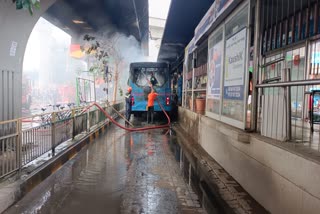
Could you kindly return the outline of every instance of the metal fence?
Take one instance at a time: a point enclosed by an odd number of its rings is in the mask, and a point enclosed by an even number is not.
[[[259,89],[259,95],[258,124],[257,128],[261,133],[264,136],[283,141],[288,141],[302,143],[306,143],[315,149],[319,150],[319,138],[314,135],[313,131],[320,132],[320,121],[319,112],[314,112],[313,109],[315,96],[310,97],[312,93],[316,93],[311,89],[320,84],[320,79],[310,80],[291,80],[290,73],[290,69],[281,69],[279,72],[279,78],[274,80],[257,85]]]
[[[52,126],[48,124],[44,124],[46,125],[40,125],[36,127],[27,129],[22,131],[22,142],[21,140],[22,146],[21,150],[22,158],[22,165],[24,165],[30,162],[39,157],[50,150],[52,147]]]
[[[88,127],[87,121],[88,119],[87,114],[80,114],[82,115],[78,115],[74,117],[73,132],[73,136],[75,136],[83,132],[87,131]]]
[[[19,167],[20,163],[20,151],[19,144],[17,143],[20,139],[21,134],[20,136],[19,130],[21,130],[19,120],[14,120],[10,121],[0,122],[0,172],[2,176],[4,176],[11,172],[17,170]]]
[[[14,120],[0,122],[0,178],[5,176],[20,169],[27,164],[38,158],[47,152],[52,151],[52,155],[55,155],[55,148],[62,143],[73,138],[81,133],[88,132],[96,127],[93,127],[100,124],[102,125],[107,119],[103,112],[97,109],[95,109],[88,111],[84,111],[85,107],[73,109],[71,114],[67,117],[58,117],[58,115],[62,115],[64,111],[48,113],[39,115],[35,115],[28,118],[22,118]],[[105,108],[103,109],[111,115],[115,112],[114,109],[118,111],[122,110],[124,106],[121,102]]]

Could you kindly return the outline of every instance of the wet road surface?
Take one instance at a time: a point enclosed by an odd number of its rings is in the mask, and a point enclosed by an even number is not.
[[[17,213],[91,213],[170,213],[204,213],[197,196],[183,178],[183,173],[170,149],[170,139],[169,130],[156,130],[144,132],[130,133],[113,126],[76,156],[29,193],[20,201],[5,212],[6,214]]]

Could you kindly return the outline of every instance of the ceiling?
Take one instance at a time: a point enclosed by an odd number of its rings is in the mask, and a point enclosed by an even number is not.
[[[44,15],[44,18],[48,19],[48,20],[73,36],[80,35],[87,33],[94,33],[100,31],[107,31],[111,33],[116,32],[120,32],[128,35],[133,35],[138,41],[147,43],[148,39],[148,32],[149,26],[148,15],[148,0],[57,0],[57,2],[48,9]],[[74,23],[73,20],[81,21],[79,23]]]
[[[203,17],[206,13],[212,4],[213,4],[214,0],[187,0],[172,0],[168,16],[160,49],[158,59],[158,61],[172,62],[176,61],[183,52],[187,44],[190,42],[194,35],[194,30]]]

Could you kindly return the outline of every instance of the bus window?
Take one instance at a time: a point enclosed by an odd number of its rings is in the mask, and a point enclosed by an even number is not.
[[[134,72],[132,80],[137,86],[142,87],[149,86],[151,77],[153,72],[153,74],[157,81],[157,83],[156,87],[163,87],[168,80],[168,74],[166,73],[166,69],[162,68],[143,68],[139,69],[134,69]]]

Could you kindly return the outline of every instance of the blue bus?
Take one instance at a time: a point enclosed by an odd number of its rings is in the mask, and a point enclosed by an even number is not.
[[[171,91],[169,67],[168,63],[144,62],[139,62],[135,63],[130,63],[130,71],[129,75],[128,84],[132,89],[132,93],[134,100],[134,104],[132,107],[132,114],[137,115],[147,111],[147,105],[148,95],[151,91],[150,83],[152,84],[155,91],[158,95],[158,99],[161,103],[166,112],[171,112]],[[154,112],[163,112],[159,105],[157,101],[155,101],[154,106]],[[154,78],[156,79],[154,82]]]

